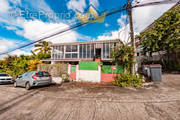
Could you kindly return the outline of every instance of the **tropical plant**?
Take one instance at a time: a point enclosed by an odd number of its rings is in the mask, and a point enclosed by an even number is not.
[[[39,51],[36,55],[36,53],[32,51],[32,55],[30,56],[28,56],[22,55],[18,57],[19,56],[9,56],[5,58],[2,60],[0,60],[0,72],[2,72],[10,74],[13,78],[17,78],[20,75],[28,71],[38,70],[37,69],[37,65],[43,63],[39,60],[50,58],[51,54],[50,56],[50,49],[51,51],[50,47],[49,43],[48,43],[44,41],[43,42],[39,42],[41,43],[34,45],[39,48],[35,49],[35,51]]]
[[[23,55],[18,57],[16,56],[9,56],[3,60],[0,61],[1,66],[0,68],[0,72],[4,72],[9,74],[14,78],[15,78],[20,75],[27,71],[27,62],[30,58],[29,56],[25,56]]]
[[[34,45],[36,49],[35,48],[34,52],[46,53],[50,53],[51,51],[51,47],[49,43],[45,41],[40,41],[39,43]]]
[[[37,70],[37,66],[38,64],[42,64],[42,61],[38,60],[32,60],[28,61],[28,71],[36,71]]]
[[[138,88],[142,86],[142,77],[136,73],[135,75],[134,73],[134,75],[129,72],[125,73],[122,73],[124,74],[118,75],[116,76],[116,80],[111,83],[120,87],[134,87]]]
[[[115,61],[116,65],[120,66],[122,65],[126,70],[127,71],[129,72],[130,71],[130,67],[132,63],[133,65],[134,55],[135,55],[133,47],[126,45],[121,44],[117,44],[111,51],[112,59],[114,63]]]
[[[160,56],[162,63],[164,63],[163,58],[161,53],[160,55],[160,51],[167,51],[167,53],[168,53],[172,52],[176,54],[176,60],[178,60],[178,49],[180,49],[180,5],[178,5],[171,10],[165,13],[160,19],[156,20],[151,28],[143,32],[139,35],[136,37],[141,41],[140,45],[143,49],[143,53],[146,54],[147,52],[151,54],[150,55],[154,52],[158,52]]]
[[[42,53],[40,52],[36,54],[35,52],[31,51],[32,55],[32,59],[36,59],[40,60],[50,58],[51,56],[51,54],[49,53]]]
[[[62,74],[62,77],[61,75],[63,82],[69,82],[70,80],[69,75],[67,74]]]

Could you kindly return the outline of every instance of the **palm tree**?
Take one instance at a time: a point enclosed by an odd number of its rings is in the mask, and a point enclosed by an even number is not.
[[[49,43],[45,41],[40,41],[39,43],[34,45],[35,48],[37,48],[33,51],[35,52],[39,51],[39,53],[50,53],[51,51],[51,47]]]

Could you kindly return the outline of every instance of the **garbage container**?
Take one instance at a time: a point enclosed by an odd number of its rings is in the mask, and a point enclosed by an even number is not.
[[[162,66],[159,64],[152,64],[154,65],[150,65],[150,75],[151,73],[150,77],[151,75],[151,80],[156,82],[160,82],[162,79]]]

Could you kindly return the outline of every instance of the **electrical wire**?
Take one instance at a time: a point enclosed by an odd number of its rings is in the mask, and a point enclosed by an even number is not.
[[[93,24],[90,22],[86,22],[84,23],[78,23],[68,28],[66,28],[60,31],[53,34],[39,39],[40,40],[34,41],[33,41],[25,45],[23,45],[19,47],[8,51],[3,53],[0,53],[0,55],[2,55],[7,54],[16,50],[21,49],[25,47],[29,46],[38,42],[43,41],[41,40],[46,40],[47,39],[63,33],[68,31],[74,29],[78,28],[87,24]],[[117,9],[110,11],[112,12],[106,12],[106,16],[109,16],[124,10],[126,10],[126,8],[119,8],[121,9]],[[101,19],[100,17],[99,17],[95,19],[95,21]]]
[[[16,50],[21,49],[23,48],[31,45],[41,41],[55,36],[61,34],[70,30],[78,28],[87,24],[93,24],[90,22],[86,22],[84,23],[78,23],[74,25],[73,25],[70,27],[60,31],[48,36],[41,38],[40,39],[29,43],[25,45],[23,45],[19,47],[8,51],[3,53],[0,53],[0,55],[2,55],[10,53]],[[131,7],[134,8],[148,6],[163,4],[168,4],[174,2],[179,3],[179,0],[178,1],[176,0],[164,0],[159,2],[155,2],[140,4],[136,4],[133,6]],[[120,8],[116,9],[115,9],[109,12],[106,12],[106,16],[109,16],[119,12],[121,12],[125,10],[129,9],[127,3],[124,7],[119,9]],[[96,18],[95,21],[100,19],[102,18]]]

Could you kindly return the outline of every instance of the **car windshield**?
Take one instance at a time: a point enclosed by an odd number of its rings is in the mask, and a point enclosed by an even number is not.
[[[8,77],[10,75],[6,74],[2,73],[4,74],[0,74],[0,77]]]

